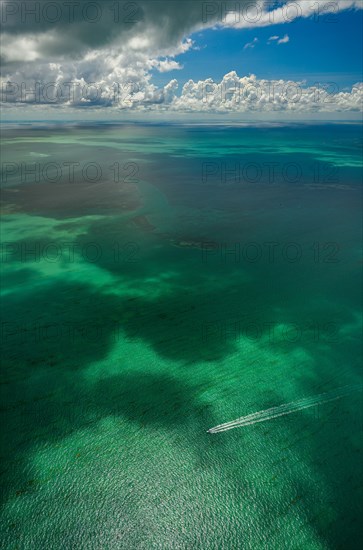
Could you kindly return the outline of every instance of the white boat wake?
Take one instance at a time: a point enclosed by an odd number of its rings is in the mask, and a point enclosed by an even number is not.
[[[311,397],[304,398],[299,400],[260,411],[247,415],[226,423],[218,425],[206,431],[209,433],[219,433],[239,427],[249,426],[257,423],[262,422],[286,415],[308,408],[339,399],[348,395],[354,392],[362,391],[362,385],[351,385],[339,388],[335,390]]]

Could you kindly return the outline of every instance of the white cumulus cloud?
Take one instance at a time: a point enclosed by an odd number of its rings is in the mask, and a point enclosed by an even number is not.
[[[179,63],[174,60],[171,60],[168,59],[164,60],[156,61],[155,66],[158,71],[162,73],[167,72],[169,72],[173,70],[179,70],[183,69],[183,66]]]
[[[285,36],[277,41],[277,44],[282,44],[290,42],[288,41],[290,40],[288,35],[286,33]]]

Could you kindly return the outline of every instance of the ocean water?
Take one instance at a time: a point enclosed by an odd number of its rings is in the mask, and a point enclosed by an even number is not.
[[[1,411],[2,547],[9,549],[229,549],[360,549],[362,501],[361,284],[361,208],[362,128],[355,124],[231,126],[33,123],[2,127],[2,326]],[[206,433],[210,428],[286,404],[294,412],[218,433]],[[331,401],[318,396],[327,394],[340,397]]]

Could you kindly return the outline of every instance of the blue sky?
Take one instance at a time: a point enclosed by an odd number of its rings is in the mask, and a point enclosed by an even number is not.
[[[64,17],[55,25],[45,16],[34,22],[34,16],[9,15],[2,31],[2,51],[3,69],[0,80],[6,116],[23,116],[27,113],[48,116],[49,111],[64,117],[71,108],[82,116],[88,110],[102,116],[109,111],[119,114],[138,113],[142,116],[154,113],[191,114],[219,114],[243,118],[287,115],[293,118],[347,116],[360,120],[363,100],[362,58],[363,0],[293,0],[277,0],[274,6],[270,0],[239,0],[228,4],[229,8],[240,9],[225,19],[222,8],[227,2],[196,0],[137,0],[140,16],[130,25],[129,20],[113,20],[113,0],[104,0],[100,6],[100,18],[96,24],[84,16],[81,8],[89,0],[81,0],[72,21],[67,21],[63,0],[54,0]],[[247,7],[257,5],[260,13],[252,22]],[[206,20],[204,11],[206,4],[215,8],[215,13]],[[132,4],[128,0],[120,0],[122,6],[128,10]]]
[[[240,76],[252,73],[263,79],[289,79],[296,80],[305,79],[309,85],[319,82],[336,82],[340,89],[351,86],[362,80],[362,12],[347,10],[333,15],[321,16],[319,20],[301,18],[289,23],[249,29],[234,29],[228,28],[216,30],[209,29],[192,35],[197,50],[191,50],[175,58],[185,67],[181,70],[164,73],[153,72],[153,83],[164,86],[174,74],[179,81],[196,80],[211,78],[218,81],[227,73],[235,69]],[[290,42],[279,45],[275,43],[267,44],[268,39],[275,34],[283,38],[287,33]],[[244,49],[245,43],[251,43],[256,36],[258,41],[253,48]]]

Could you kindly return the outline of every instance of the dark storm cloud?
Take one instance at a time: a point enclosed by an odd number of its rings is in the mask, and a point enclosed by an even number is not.
[[[77,58],[87,51],[119,44],[124,40],[128,41],[133,35],[142,33],[151,37],[154,45],[159,48],[165,48],[177,44],[186,35],[207,23],[211,25],[221,14],[220,3],[197,0],[169,0],[103,1],[93,2],[86,0],[73,1],[61,0],[1,0],[1,16],[6,46],[6,39],[11,41],[16,37],[33,37],[37,42],[37,52],[43,57],[60,56]],[[11,61],[11,51],[4,56],[4,61]],[[240,0],[234,4],[246,5],[247,0]]]

